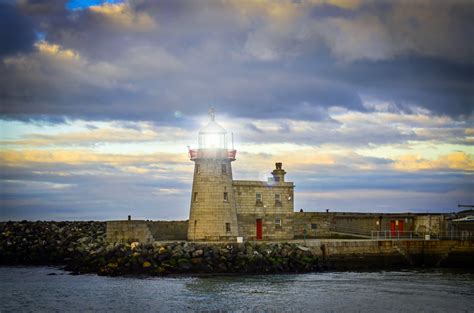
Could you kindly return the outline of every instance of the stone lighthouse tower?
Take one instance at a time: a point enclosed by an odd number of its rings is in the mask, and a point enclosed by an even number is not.
[[[227,149],[227,131],[215,121],[214,109],[210,109],[209,114],[209,123],[199,131],[198,145],[198,149],[194,150],[190,149],[189,152],[190,159],[195,162],[188,229],[188,240],[234,240],[238,235],[238,228],[235,197],[233,187],[233,182],[231,162],[235,160],[236,151]]]

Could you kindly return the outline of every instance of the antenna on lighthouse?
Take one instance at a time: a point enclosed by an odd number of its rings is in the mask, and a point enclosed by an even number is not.
[[[208,114],[212,122],[213,121],[215,120],[215,111],[213,107],[212,106],[209,110]]]
[[[234,141],[233,132],[231,132],[232,147],[232,150],[234,150]]]

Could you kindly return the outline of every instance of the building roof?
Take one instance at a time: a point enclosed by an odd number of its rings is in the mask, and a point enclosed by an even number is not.
[[[227,132],[224,128],[215,121],[215,115],[214,108],[210,108],[208,113],[209,117],[209,122],[207,125],[200,129],[199,134],[226,134]]]
[[[224,134],[228,132],[214,120],[211,120],[207,125],[200,129],[199,134],[211,134],[209,133],[216,134]]]

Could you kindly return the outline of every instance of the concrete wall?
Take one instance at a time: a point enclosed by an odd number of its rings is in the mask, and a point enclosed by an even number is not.
[[[408,232],[413,231],[414,229],[414,214],[387,214],[365,213],[335,213],[332,221],[331,228],[333,231],[340,232],[355,233],[370,236],[373,231],[390,231],[392,222],[396,223],[396,231],[403,229],[403,233],[400,235],[409,236]]]
[[[263,240],[277,240],[292,239],[294,234],[293,229],[293,218],[294,200],[293,193],[294,185],[290,182],[277,182],[269,183],[261,181],[250,181],[234,180],[233,183],[234,192],[236,200],[237,216],[239,227],[239,235],[248,240],[254,240],[256,237],[256,219],[262,219],[262,230]],[[257,202],[256,197],[257,192],[262,195],[261,202]],[[275,194],[280,194],[280,202],[275,201]],[[277,219],[281,221],[281,226],[275,223]]]
[[[421,215],[415,215],[414,228],[415,232],[422,234],[425,233],[429,233],[435,235],[439,234],[446,231],[446,216],[442,214],[425,214]]]
[[[146,223],[149,229],[151,234],[156,241],[167,240],[187,240],[188,221],[152,221]]]
[[[447,216],[442,214],[424,214],[402,213],[398,214],[390,213],[363,213],[341,212],[295,212],[293,217],[294,223],[294,233],[297,238],[301,238],[305,228],[307,233],[307,238],[323,238],[331,234],[331,232],[350,233],[371,236],[372,231],[386,232],[390,232],[391,228],[391,223],[399,224],[403,223],[403,229],[404,233],[400,233],[401,236],[409,237],[411,232],[413,232],[412,236],[422,236],[426,233],[436,235],[447,230]],[[396,224],[394,229],[399,230]]]
[[[162,221],[125,220],[121,221],[107,221],[106,234],[108,242],[121,242],[121,243],[137,241],[143,243],[150,243],[155,241],[168,240],[186,240],[187,236],[187,221]]]
[[[112,242],[132,242],[137,241],[143,243],[149,243],[155,241],[147,225],[147,222],[142,220],[125,220],[123,221],[107,221],[106,231],[107,241]]]
[[[414,265],[437,266],[471,267],[474,260],[474,240],[468,240],[461,241],[457,240],[428,240],[381,240],[377,241],[373,240],[357,240],[343,241],[345,240],[331,241],[318,240],[316,241],[308,241],[306,245],[311,247],[315,254],[319,254],[325,261],[328,266],[340,269],[345,267],[354,269],[355,265],[372,269],[378,267],[382,268],[388,265]]]

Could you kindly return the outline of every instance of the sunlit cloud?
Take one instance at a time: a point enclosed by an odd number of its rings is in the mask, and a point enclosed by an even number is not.
[[[441,156],[436,159],[432,160],[422,158],[418,155],[405,155],[401,156],[395,160],[394,167],[395,169],[405,171],[430,170],[459,170],[463,171],[470,172],[474,171],[474,154],[467,154],[463,152],[454,152],[447,155]]]
[[[135,12],[131,6],[127,3],[106,3],[99,5],[90,6],[89,9],[92,13],[97,14],[103,17],[109,21],[115,26],[121,27],[128,28],[139,31],[147,31],[155,29],[157,27],[157,23],[155,21],[151,16],[144,12]]]

